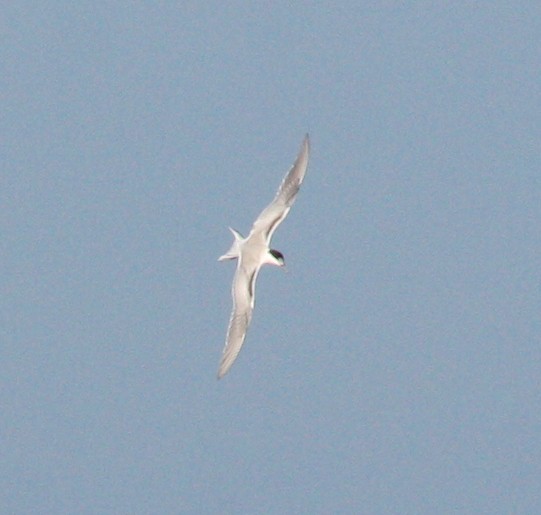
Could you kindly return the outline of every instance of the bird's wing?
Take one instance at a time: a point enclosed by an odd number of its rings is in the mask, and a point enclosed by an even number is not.
[[[226,338],[226,342],[223,351],[218,372],[218,379],[224,376],[233,364],[237,357],[244,342],[247,330],[250,323],[255,301],[255,285],[260,266],[255,266],[247,268],[243,265],[242,260],[239,260],[233,282],[232,289],[233,306]]]
[[[255,236],[259,236],[268,246],[274,232],[280,223],[284,220],[295,200],[305,175],[308,163],[310,146],[308,133],[304,139],[299,153],[293,165],[284,178],[273,201],[262,211],[254,223],[248,238],[249,239]]]

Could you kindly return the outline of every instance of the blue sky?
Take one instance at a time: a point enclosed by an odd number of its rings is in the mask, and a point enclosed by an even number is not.
[[[537,2],[357,2],[331,3],[165,2],[13,2],[4,6],[0,21],[1,95],[0,257],[1,504],[4,513],[535,513],[541,510],[541,129],[541,9]],[[305,131],[311,133],[312,157],[297,203],[272,242],[285,255],[289,273],[268,267],[259,276],[257,306],[245,347],[228,376],[215,380],[230,310],[230,288],[234,265],[215,261],[230,246],[229,224],[244,234],[271,197],[295,157]]]

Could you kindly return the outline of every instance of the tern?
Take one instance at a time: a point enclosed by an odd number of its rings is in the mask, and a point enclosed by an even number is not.
[[[285,265],[284,256],[280,251],[270,248],[270,241],[276,229],[288,214],[296,198],[305,175],[308,163],[310,146],[308,134],[304,139],[299,153],[293,165],[282,181],[274,199],[260,214],[255,221],[247,238],[245,238],[236,230],[229,228],[234,238],[233,244],[227,252],[217,259],[220,261],[237,259],[237,266],[232,285],[233,307],[227,332],[226,340],[221,359],[217,376],[219,380],[227,373],[235,361],[243,345],[252,316],[255,303],[255,286],[257,277],[262,266],[266,264],[281,267]]]

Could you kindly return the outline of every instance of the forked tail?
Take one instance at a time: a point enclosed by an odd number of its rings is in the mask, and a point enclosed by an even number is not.
[[[240,233],[230,227],[229,229],[233,235],[234,239],[233,243],[228,251],[223,255],[218,258],[219,261],[234,259],[239,258],[240,247],[240,243],[245,240]]]

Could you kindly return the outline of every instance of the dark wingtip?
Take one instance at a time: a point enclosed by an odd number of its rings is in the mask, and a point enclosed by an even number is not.
[[[309,133],[305,133],[305,136],[303,141],[302,146],[306,148],[309,153],[311,145],[310,140]]]

